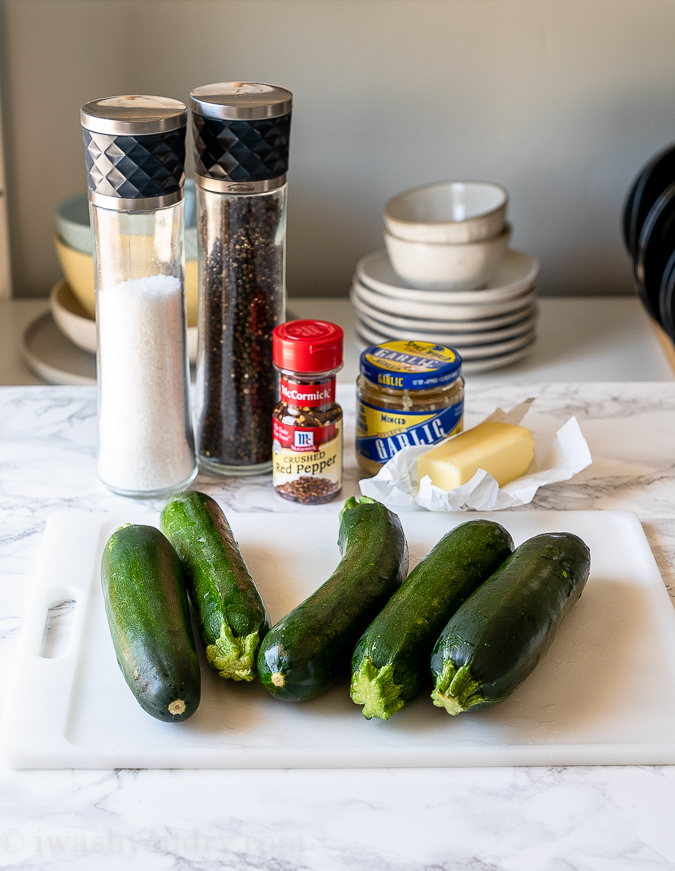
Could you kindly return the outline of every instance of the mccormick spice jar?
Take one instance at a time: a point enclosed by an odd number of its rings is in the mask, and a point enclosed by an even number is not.
[[[312,320],[294,320],[277,326],[273,332],[273,356],[275,368],[280,372],[280,400],[273,410],[273,484],[277,493],[284,498],[298,503],[325,503],[338,494],[342,486],[343,463],[342,454],[342,410],[335,400],[335,377],[342,365],[343,330],[331,322]]]
[[[436,443],[462,429],[464,397],[464,380],[461,375],[461,357],[453,348],[428,342],[402,341],[390,341],[364,349],[360,358],[360,374],[357,380],[356,454],[360,466],[372,476],[403,447]]]

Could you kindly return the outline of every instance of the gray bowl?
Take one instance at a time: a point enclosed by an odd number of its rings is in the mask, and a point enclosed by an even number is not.
[[[82,253],[93,254],[93,235],[90,224],[89,211],[87,193],[85,192],[65,200],[58,207],[55,215],[56,231],[66,245]],[[188,179],[185,183],[184,191],[185,209],[185,260],[197,260],[197,241],[195,195],[195,185],[193,179]]]

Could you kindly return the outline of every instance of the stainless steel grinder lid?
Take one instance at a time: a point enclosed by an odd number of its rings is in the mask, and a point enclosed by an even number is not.
[[[97,205],[114,210],[143,210],[166,207],[180,201],[183,195],[187,107],[176,99],[145,95],[121,95],[88,102],[81,108],[80,119],[83,130],[89,199]]]
[[[241,82],[223,82],[199,87],[193,90],[190,95],[194,140],[196,183],[202,187],[217,192],[236,194],[258,193],[273,190],[284,185],[288,168],[292,106],[292,93],[285,88],[263,83]]]

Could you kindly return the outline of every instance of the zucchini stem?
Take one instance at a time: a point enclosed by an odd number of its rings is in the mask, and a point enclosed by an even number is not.
[[[360,504],[372,504],[377,501],[373,498],[361,495],[356,497],[348,497],[345,502],[339,513],[339,518],[342,522],[342,517],[345,512],[354,508]]]
[[[472,677],[470,666],[466,665],[457,669],[454,663],[448,661],[444,663],[443,670],[436,680],[435,687],[431,694],[434,705],[445,708],[448,713],[454,716],[458,714],[469,710],[485,701],[480,691],[480,684]]]
[[[207,659],[210,665],[218,671],[220,677],[228,679],[252,681],[255,675],[254,665],[259,644],[259,635],[257,631],[243,637],[235,637],[228,623],[224,621],[221,627],[219,636],[214,643],[207,645],[205,650]]]
[[[367,655],[361,662],[357,671],[353,674],[350,689],[350,694],[353,701],[364,706],[362,712],[365,719],[370,719],[374,716],[380,719],[387,720],[406,703],[400,697],[401,687],[394,682],[393,675],[393,663],[389,663],[381,668],[377,668]]]

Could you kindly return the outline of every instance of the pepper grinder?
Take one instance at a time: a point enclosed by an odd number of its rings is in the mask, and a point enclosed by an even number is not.
[[[190,95],[194,137],[198,239],[199,317],[195,407],[196,448],[200,466],[221,475],[246,475],[267,472],[272,469],[272,412],[276,402],[276,384],[272,356],[272,331],[285,318],[286,202],[292,96],[285,88],[259,83],[227,82],[197,87]]]
[[[188,394],[189,379],[184,282],[184,215],[183,194],[187,108],[178,100],[144,95],[123,95],[91,101],[81,108],[91,224],[93,229],[96,294],[98,412],[98,476],[109,489],[121,495],[146,498],[165,495],[187,487],[197,473]]]

